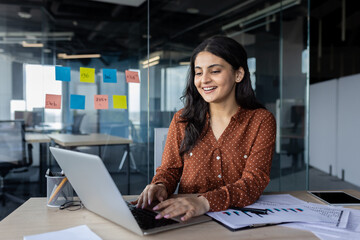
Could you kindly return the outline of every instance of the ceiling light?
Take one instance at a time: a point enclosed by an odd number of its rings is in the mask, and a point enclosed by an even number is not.
[[[186,11],[191,14],[195,14],[199,13],[199,10],[196,8],[188,8]]]
[[[147,38],[151,39],[151,35],[145,34],[144,35],[143,33],[142,38],[147,39]]]
[[[186,65],[190,65],[190,62],[179,62],[179,65],[183,65],[182,66]]]
[[[32,16],[30,12],[30,8],[22,7],[20,7],[20,11],[18,12],[18,16],[25,19],[30,19]]]
[[[159,61],[154,61],[156,62],[150,62],[149,64],[145,64],[144,63],[143,68],[146,68],[157,65],[158,63],[159,65]]]
[[[123,5],[127,6],[138,7],[146,1],[144,0],[92,0],[94,1],[105,2],[114,4]]]
[[[65,53],[60,53],[57,55],[59,59],[73,59],[90,58],[100,58],[101,56],[101,54],[84,54],[72,55],[68,55]]]
[[[151,63],[160,59],[160,56],[156,56],[154,57],[153,57],[149,59],[142,62],[140,62],[144,65],[149,64],[147,63]]]
[[[27,43],[26,41],[22,41],[21,45],[24,47],[30,47],[37,48],[41,48],[45,45],[44,44],[40,43]]]
[[[46,53],[51,53],[51,49],[43,49],[43,52]]]

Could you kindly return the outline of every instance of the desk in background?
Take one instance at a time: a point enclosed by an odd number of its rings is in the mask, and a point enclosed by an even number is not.
[[[51,145],[53,146],[56,144],[64,148],[78,147],[85,146],[99,146],[99,154],[101,158],[101,146],[112,145],[125,145],[128,153],[127,156],[127,187],[128,185],[127,193],[130,193],[130,145],[133,141],[130,139],[123,138],[106,134],[93,133],[93,134],[82,135],[72,134],[55,133],[53,134],[48,134],[48,136],[52,141]]]
[[[176,240],[205,238],[203,239],[220,239],[225,240],[229,239],[234,240],[245,239],[249,240],[254,239],[270,240],[287,239],[312,240],[318,238],[310,232],[284,227],[280,225],[238,231],[232,232],[219,224],[213,221],[182,228],[144,237],[139,236],[85,209],[74,211],[60,210],[57,208],[52,208],[46,207],[46,198],[31,198],[7,217],[0,222],[0,227],[1,237],[8,240],[17,239],[21,239],[26,235],[30,235],[60,230],[85,224],[100,237],[104,240],[119,239],[135,240],[150,239],[169,239]],[[305,191],[298,192],[285,192],[305,201],[322,203]],[[349,190],[345,191],[360,198],[360,191]],[[126,199],[131,200],[136,198],[136,196],[127,196]]]
[[[27,131],[25,132],[43,133],[49,133],[57,131],[61,131],[62,130],[67,126],[62,123],[55,122],[53,123],[45,123],[41,125],[36,125],[32,127],[27,127],[25,130]]]
[[[25,140],[26,142],[31,144],[35,143],[39,143],[39,176],[40,190],[40,194],[42,195],[46,194],[45,175],[48,164],[49,148],[50,139],[46,134],[32,133],[26,133],[25,136]]]

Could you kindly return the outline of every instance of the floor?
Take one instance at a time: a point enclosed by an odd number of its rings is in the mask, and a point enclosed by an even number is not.
[[[31,168],[29,172],[23,173],[23,177],[12,177],[11,182],[8,180],[4,182],[7,187],[9,192],[21,198],[25,201],[31,197],[42,197],[35,177],[38,176],[38,168]],[[309,190],[326,190],[349,189],[354,189],[360,191],[360,187],[344,181],[314,168],[310,168],[309,173]],[[272,190],[277,192],[278,186],[281,182],[281,188],[284,192],[288,189],[287,183],[291,183],[289,186],[293,191],[294,183],[297,179],[304,179],[305,172],[300,171],[296,173],[283,176],[281,179],[272,179],[266,191],[272,191],[271,187],[275,188]],[[137,171],[132,171],[130,180],[131,182],[130,194],[139,194],[143,189],[147,182],[147,175]],[[123,170],[119,172],[112,172],[111,174],[120,191],[124,193],[127,193],[126,174]],[[0,204],[0,221],[21,205],[20,203],[16,203],[12,201],[6,201],[5,206]],[[304,186],[303,182],[299,185]],[[26,181],[30,179],[30,182]]]

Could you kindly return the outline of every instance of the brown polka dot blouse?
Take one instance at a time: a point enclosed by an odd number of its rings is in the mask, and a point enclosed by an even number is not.
[[[162,160],[162,164],[157,170],[151,183],[163,183],[166,187],[169,194],[173,194],[180,180],[179,193],[199,193],[209,201],[210,207],[210,211],[219,211],[227,209],[231,206],[241,207],[252,204],[259,198],[270,180],[269,173],[270,175],[271,162],[274,149],[276,129],[276,124],[273,115],[265,109],[247,110],[239,107],[238,111],[231,119],[231,121],[217,141],[209,124],[209,115],[207,116],[208,120],[203,132],[203,136],[197,143],[193,149],[181,156],[180,157],[179,151],[182,140],[184,137],[186,123],[180,123],[181,110],[176,113],[170,125]]]

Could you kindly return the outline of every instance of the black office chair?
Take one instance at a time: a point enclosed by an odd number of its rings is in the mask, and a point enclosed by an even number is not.
[[[25,139],[25,125],[23,120],[10,120],[6,121],[0,121],[0,199],[2,199],[2,203],[4,206],[7,198],[15,202],[23,204],[24,200],[18,197],[8,193],[6,191],[4,178],[11,172],[14,173],[18,173],[27,171],[29,166],[32,165],[33,160],[32,157],[32,145],[28,143],[28,157],[26,157],[26,152],[25,148],[26,144]]]
[[[288,143],[281,146],[286,151],[287,155],[292,157],[292,167],[293,171],[301,170],[305,168],[304,155],[304,114],[305,110],[303,105],[295,105],[291,107],[291,112],[290,119],[293,124],[290,130],[291,130],[289,135],[293,135],[289,139]]]

